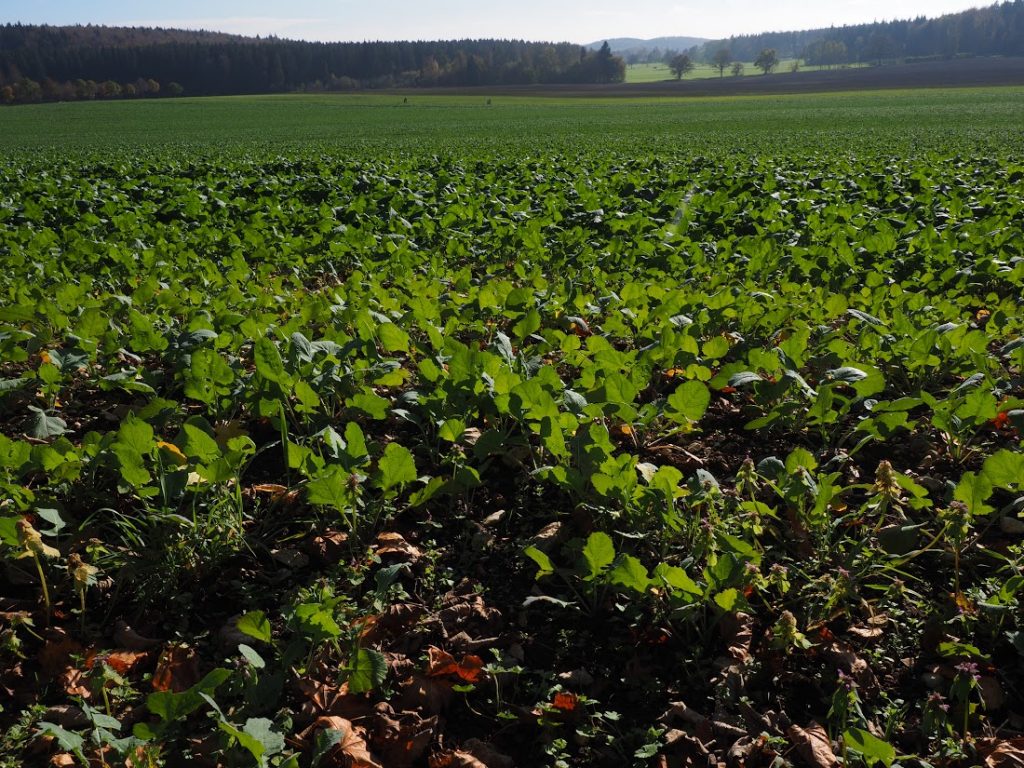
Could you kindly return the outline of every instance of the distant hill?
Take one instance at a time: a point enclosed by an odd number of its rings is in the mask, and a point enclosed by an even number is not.
[[[686,50],[698,45],[708,42],[707,38],[676,36],[668,36],[648,39],[632,38],[611,38],[607,41],[613,53],[617,55],[626,55],[640,51],[647,51],[655,49],[681,51]],[[585,47],[594,50],[599,49],[605,41],[601,40],[589,44]]]
[[[718,50],[727,49],[735,61],[753,61],[766,48],[774,49],[780,58],[804,59],[808,64],[838,65],[848,63],[885,63],[971,56],[1024,56],[1024,0],[1010,0],[986,7],[930,18],[922,16],[911,19],[816,29],[737,36],[703,43],[697,55],[697,60],[710,61]]]
[[[539,43],[510,40],[474,40],[323,43],[166,29],[89,26],[61,26],[0,24],[0,103],[107,98],[134,98],[173,95],[227,95],[368,88],[608,83],[623,81],[626,66],[621,58],[594,50],[581,55],[581,47],[573,43]]]

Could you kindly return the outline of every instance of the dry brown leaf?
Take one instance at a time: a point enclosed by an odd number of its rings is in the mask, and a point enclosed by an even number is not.
[[[514,768],[514,760],[510,757],[497,751],[494,747],[487,743],[475,738],[471,738],[464,743],[464,749],[488,768]]]
[[[381,704],[376,707],[375,727],[372,741],[375,751],[388,768],[407,768],[420,758],[432,740],[438,723],[438,716],[424,718],[413,712],[404,712],[396,714],[387,704]]]
[[[320,717],[310,728],[303,732],[303,736],[311,740],[319,730],[337,730],[343,734],[341,739],[322,759],[320,765],[327,767],[336,766],[340,768],[384,768],[374,759],[367,746],[366,738],[362,729],[353,725],[351,721],[336,716]]]
[[[152,686],[155,691],[168,691],[179,693],[185,691],[200,681],[198,656],[193,649],[183,645],[173,645],[167,647],[160,656],[152,680]]]
[[[415,673],[401,683],[401,692],[396,705],[400,710],[417,710],[427,717],[439,714],[446,709],[453,695],[452,683],[446,679],[428,677],[419,673]]]
[[[387,636],[406,632],[416,624],[426,613],[426,608],[417,604],[401,603],[388,606],[379,616],[373,617],[373,621],[368,621],[360,636],[366,644],[375,644],[380,642]]]
[[[272,559],[289,569],[296,570],[301,569],[309,565],[310,559],[308,555],[296,549],[275,549],[270,552]]]
[[[82,708],[76,705],[63,704],[47,707],[40,720],[54,723],[66,729],[75,730],[87,727],[92,722]]]
[[[1006,698],[998,678],[990,675],[984,675],[979,677],[978,682],[979,692],[981,696],[983,707],[987,712],[993,712],[1003,708]]]
[[[108,666],[120,675],[128,675],[137,667],[151,659],[151,653],[146,651],[124,650],[118,650],[107,653],[100,653],[91,655],[86,664],[86,669],[91,669],[98,663],[104,664]]]
[[[561,539],[563,535],[563,524],[560,522],[552,522],[544,527],[539,531],[530,539],[529,544],[547,554],[550,554],[554,547]]]
[[[461,661],[457,661],[452,655],[436,647],[429,647],[428,652],[429,659],[426,674],[431,677],[455,676],[467,683],[475,683],[479,681],[483,674],[484,661],[478,656],[469,654],[463,656]]]
[[[723,639],[727,644],[727,653],[735,661],[741,664],[750,658],[750,651],[753,635],[753,618],[749,615],[741,612],[724,616],[720,623],[720,629]]]
[[[403,536],[395,532],[384,532],[378,535],[376,554],[380,557],[385,557],[406,562],[416,562],[422,555],[420,550],[407,542]]]
[[[322,564],[327,565],[333,565],[338,563],[348,555],[348,549],[345,545],[349,536],[342,531],[328,530],[316,536],[307,543],[306,547],[309,554]]]
[[[82,645],[59,630],[52,630],[48,633],[46,642],[39,654],[39,662],[45,676],[53,677],[61,673],[70,665],[72,655],[81,654],[84,650]]]
[[[366,696],[349,693],[347,683],[342,683],[341,687],[304,679],[297,682],[297,688],[307,699],[302,711],[313,717],[336,716],[352,721],[369,716],[373,710],[372,704]]]
[[[470,754],[459,750],[447,750],[431,755],[428,761],[428,768],[489,768],[485,765]]]
[[[839,762],[833,751],[831,743],[825,730],[819,723],[813,722],[806,729],[794,724],[787,730],[787,736],[800,756],[807,764],[817,768],[834,768]]]
[[[1020,737],[1006,740],[992,739],[982,739],[977,742],[978,753],[983,757],[985,768],[1024,768],[1024,738]]]
[[[154,649],[161,645],[161,641],[143,636],[138,633],[122,620],[118,620],[115,625],[115,630],[113,634],[114,641],[118,647],[134,651],[146,651]]]
[[[837,638],[832,638],[830,642],[822,646],[822,650],[826,656],[843,671],[850,675],[863,690],[870,691],[877,690],[877,679],[865,660],[859,657],[849,644]]]
[[[67,753],[60,753],[52,756],[49,761],[49,765],[52,768],[63,768],[76,765],[76,760],[73,754]]]

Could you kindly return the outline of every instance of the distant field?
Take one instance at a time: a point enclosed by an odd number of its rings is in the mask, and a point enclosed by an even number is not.
[[[639,64],[627,66],[626,73],[626,83],[650,83],[676,79],[670,67],[666,64]],[[706,64],[699,64],[690,72],[685,75],[683,79],[690,80],[725,77],[732,77],[731,68],[720,74],[717,68]],[[775,70],[775,74],[795,71],[793,65],[797,65],[799,71],[819,71],[836,68],[804,64],[800,59],[783,59]],[[754,66],[753,62],[744,62],[744,70],[740,76],[759,76],[763,73]],[[866,65],[844,65],[844,69],[861,67]]]
[[[490,147],[566,145],[599,140],[609,146],[693,147],[710,141],[744,143],[807,138],[812,147],[831,136],[847,141],[862,141],[882,133],[890,135],[894,148],[901,142],[917,142],[955,127],[986,135],[1016,131],[1024,121],[1024,87],[819,94],[765,97],[602,99],[598,98],[465,95],[293,95],[47,104],[0,109],[0,148],[6,152],[114,148],[119,147],[190,148],[207,153],[244,144],[248,152],[256,148],[385,147],[430,151],[469,146]]]

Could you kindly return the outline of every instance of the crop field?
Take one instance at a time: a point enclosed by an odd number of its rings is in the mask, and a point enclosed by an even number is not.
[[[1024,311],[1024,89],[993,89],[667,101],[390,96],[313,96],[41,105],[0,112],[0,766],[313,766],[351,768],[635,766],[1018,767],[1024,754]]]
[[[630,64],[626,69],[626,83],[648,83],[675,79],[675,75],[667,64],[661,63]],[[727,77],[733,77],[730,66],[721,74],[716,67],[709,64],[696,64],[692,70],[684,75],[683,79],[701,79]],[[830,67],[819,65],[805,65],[802,60],[789,58],[780,60],[775,71],[780,72],[800,71],[816,71],[830,69]],[[756,68],[752,62],[741,62],[744,66],[739,76],[763,76],[762,71]],[[844,68],[860,67],[865,65],[844,65]]]

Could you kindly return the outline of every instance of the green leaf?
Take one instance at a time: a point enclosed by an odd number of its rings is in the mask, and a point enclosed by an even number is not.
[[[611,582],[642,593],[650,587],[651,580],[647,570],[637,558],[629,555],[623,555],[607,575]]]
[[[22,518],[16,516],[12,517],[4,517],[0,518],[0,542],[11,547],[19,547],[19,539],[17,531],[17,522]]]
[[[240,653],[253,668],[258,669],[262,669],[266,667],[266,663],[262,656],[257,651],[247,644],[241,643],[237,647]]]
[[[703,417],[710,403],[711,397],[710,392],[704,383],[696,380],[691,380],[683,383],[667,399],[666,415],[678,423],[697,422]]]
[[[55,416],[51,416],[44,411],[33,406],[29,406],[29,410],[33,411],[35,415],[32,420],[29,434],[35,438],[45,440],[62,435],[67,431],[67,424],[62,418]]]
[[[538,567],[538,571],[535,578],[538,579],[553,574],[555,569],[548,555],[533,546],[529,546],[524,550],[524,554],[536,563]],[[17,540],[15,536],[15,544]]]
[[[228,669],[218,668],[208,673],[200,682],[185,691],[178,693],[167,691],[156,692],[149,695],[146,700],[148,710],[159,717],[167,724],[182,720],[203,705],[205,701],[201,694],[209,695],[220,685],[232,676]]]
[[[249,750],[257,760],[274,755],[284,750],[285,746],[285,739],[283,735],[273,730],[274,722],[266,718],[249,718],[244,725],[243,733],[261,747],[258,755],[253,748],[256,744],[250,745],[240,739],[241,744]]]
[[[78,734],[68,731],[56,724],[46,721],[39,721],[39,734],[52,736],[63,750],[75,753],[80,754],[84,744],[84,738]]]
[[[367,390],[359,393],[350,398],[346,403],[352,408],[362,412],[372,419],[379,420],[387,419],[388,410],[391,404],[389,400],[381,397],[372,392]]]
[[[350,661],[347,680],[349,691],[355,694],[367,693],[378,688],[386,678],[388,669],[386,658],[380,653],[372,649],[360,648]]]
[[[412,454],[403,446],[397,443],[389,443],[378,463],[378,473],[376,482],[385,493],[396,487],[415,480],[417,476],[415,463]]]
[[[664,583],[675,591],[697,596],[703,596],[703,590],[682,568],[669,565],[665,563],[659,563],[654,572],[655,577],[661,579]]]
[[[880,762],[887,768],[896,760],[896,751],[891,745],[868,732],[858,728],[849,728],[843,734],[843,740],[847,748],[855,751],[861,754],[868,766],[872,766]]]
[[[611,538],[603,532],[594,532],[588,538],[582,552],[590,572],[585,577],[586,581],[593,580],[602,570],[611,565],[615,558],[615,549]]]
[[[715,603],[723,610],[730,613],[736,606],[739,601],[739,593],[737,589],[733,588],[729,588],[718,593],[713,598]]]
[[[50,508],[45,508],[37,507],[36,512],[37,516],[48,523],[53,527],[44,530],[40,527],[41,532],[45,535],[56,536],[62,529],[66,527],[66,524],[61,517],[58,510]]]
[[[154,432],[152,427],[146,422],[139,419],[133,415],[128,415],[121,423],[118,430],[116,443],[127,447],[139,455],[146,455],[151,452],[154,441]]]
[[[1024,482],[1024,458],[1021,454],[1002,449],[987,458],[982,467],[981,473],[993,487],[1016,491]]]
[[[339,729],[324,729],[317,732],[314,741],[311,765],[316,768],[320,765],[322,760],[339,744],[340,744],[347,734],[343,731]]]
[[[280,352],[276,344],[270,339],[266,337],[260,337],[254,344],[254,358],[257,374],[266,380],[281,384],[287,383],[288,379]]]
[[[318,603],[305,603],[296,607],[294,614],[300,629],[315,641],[332,638],[338,638],[341,634],[341,630],[331,614]]]
[[[221,451],[216,441],[206,430],[205,420],[193,417],[184,423],[182,427],[182,434],[179,446],[184,454],[200,463],[207,464],[212,462],[221,457]]]
[[[407,352],[410,341],[409,335],[403,330],[393,323],[382,323],[377,330],[378,339],[383,347],[387,352]]]
[[[271,639],[271,625],[264,612],[259,610],[249,612],[240,617],[236,623],[236,628],[245,634],[257,640],[270,643]]]
[[[448,419],[439,427],[438,436],[443,440],[453,443],[459,442],[466,428],[465,422],[460,419],[454,418]]]
[[[346,513],[353,508],[356,498],[356,491],[349,485],[350,473],[337,465],[332,465],[308,483],[307,488],[307,500],[312,504],[332,507],[341,513]]]
[[[965,472],[954,491],[954,498],[964,503],[972,516],[981,516],[992,512],[993,508],[985,503],[992,494],[993,486],[990,480],[984,473],[979,475],[973,472]]]

